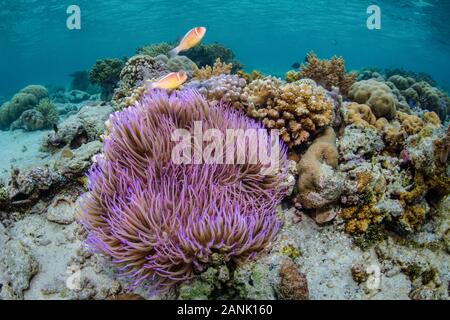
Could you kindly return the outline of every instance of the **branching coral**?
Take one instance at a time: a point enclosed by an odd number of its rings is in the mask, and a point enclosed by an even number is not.
[[[44,99],[39,102],[39,103],[35,109],[42,114],[45,120],[44,124],[44,128],[52,128],[53,126],[54,125],[58,123],[59,119],[59,115],[55,105],[48,99]]]
[[[93,66],[89,73],[89,79],[91,83],[99,85],[102,89],[101,96],[103,100],[107,101],[111,100],[116,86],[120,79],[121,70],[124,66],[124,61],[117,59],[106,59],[102,60],[98,60]]]
[[[216,129],[224,133],[228,129],[261,129],[261,124],[222,104],[211,105],[200,95],[191,91],[174,92],[169,96],[164,92],[153,91],[146,95],[134,106],[112,116],[111,125],[104,143],[104,152],[89,172],[90,185],[82,203],[82,222],[88,232],[88,241],[91,247],[112,257],[121,270],[132,279],[134,285],[138,285],[145,280],[155,280],[154,284],[160,289],[193,277],[196,272],[204,270],[214,255],[221,255],[224,261],[242,262],[253,257],[270,243],[278,229],[279,223],[274,209],[287,191],[282,185],[284,174],[264,174],[260,171],[264,166],[258,161],[254,164],[177,164],[172,161],[171,153],[175,144],[170,138],[176,129],[184,129],[193,134],[194,121],[201,121],[203,130]],[[281,173],[287,168],[286,149],[282,148],[279,156]],[[229,151],[228,147],[218,153]]]
[[[278,83],[271,79],[270,81],[262,80],[256,80],[260,85],[256,86],[254,92],[243,92],[247,94],[246,102],[250,102],[248,109],[248,115],[261,119],[267,129],[280,129],[280,135],[285,143],[290,147],[298,146],[307,140],[311,134],[328,125],[332,122],[334,114],[334,103],[323,88],[314,85],[313,83],[300,81],[286,84],[278,87]],[[249,87],[253,86],[252,82]]]
[[[338,163],[338,153],[336,145],[336,136],[333,129],[328,127],[320,137],[316,138],[301,159],[298,165],[299,178],[298,187],[299,194],[297,199],[303,207],[311,209],[318,209],[330,204],[337,200],[340,194],[340,188],[341,180],[336,174],[334,170]]]
[[[199,69],[199,68],[195,66],[193,72],[193,78],[196,79],[202,80],[206,80],[214,76],[217,76],[223,74],[231,74],[232,64],[228,64],[224,63],[221,62],[220,58],[217,58],[212,67],[208,65]]]
[[[337,87],[342,95],[346,96],[350,88],[355,81],[357,75],[353,73],[346,73],[344,59],[341,57],[334,56],[329,60],[319,60],[314,52],[310,52],[307,57],[307,62],[302,65],[298,73],[290,72],[286,75],[286,80],[290,82],[296,81],[305,78],[313,79],[318,84],[322,86],[328,90],[332,90],[333,87]]]
[[[389,120],[395,117],[396,109],[396,100],[390,88],[385,84],[381,82],[373,80],[362,80],[352,85],[347,96],[353,101],[362,104],[366,104],[370,106],[374,114],[377,118],[384,117]]]

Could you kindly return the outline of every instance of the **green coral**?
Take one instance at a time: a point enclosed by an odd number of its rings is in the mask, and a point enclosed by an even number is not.
[[[222,63],[232,63],[233,67],[231,72],[234,73],[241,69],[242,69],[242,64],[235,59],[234,52],[230,49],[218,43],[213,44],[201,44],[188,50],[181,54],[186,56],[190,59],[200,68],[208,65],[213,66],[217,58],[221,58],[220,59]]]
[[[147,45],[137,49],[136,54],[141,55],[145,55],[153,57],[155,57],[159,55],[164,55],[168,56],[169,55],[169,51],[175,47],[175,45],[167,43],[168,42],[161,42],[163,43],[159,43]]]
[[[20,90],[19,94],[20,93],[25,93],[33,95],[38,101],[47,97],[48,97],[48,91],[44,86],[40,85],[30,85]]]
[[[214,288],[210,283],[197,279],[190,282],[191,283],[186,283],[180,286],[179,291],[178,299],[183,300],[207,300],[211,294]]]
[[[91,83],[99,85],[102,89],[101,98],[105,101],[110,101],[113,95],[114,90],[118,83],[120,79],[120,75],[121,71],[125,64],[123,60],[117,59],[103,59],[96,62],[92,68],[89,74],[89,79]]]
[[[35,108],[39,101],[47,97],[48,97],[48,90],[44,87],[40,85],[29,85],[21,90],[11,98],[11,100],[4,103],[0,108],[0,129],[4,130],[9,128],[12,123],[18,119],[26,111]]]
[[[281,254],[290,257],[292,260],[301,256],[301,253],[299,249],[294,247],[294,246],[289,244],[289,245],[283,247],[280,251]]]
[[[48,99],[45,99],[41,100],[36,108],[36,110],[40,112],[44,117],[45,122],[44,123],[44,127],[47,128],[52,128],[53,126],[54,125],[58,123],[59,119],[59,115],[55,105]]]

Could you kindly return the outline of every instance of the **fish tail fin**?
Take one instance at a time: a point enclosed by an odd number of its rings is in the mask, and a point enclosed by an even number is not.
[[[178,47],[177,47],[173,48],[173,49],[169,51],[169,57],[172,58],[178,55],[179,51]]]

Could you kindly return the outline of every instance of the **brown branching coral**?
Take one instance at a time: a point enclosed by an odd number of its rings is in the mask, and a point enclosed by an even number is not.
[[[344,114],[344,120],[346,124],[352,124],[359,128],[375,128],[376,118],[372,112],[369,106],[352,102],[353,103],[345,103]]]
[[[336,136],[332,128],[328,127],[320,137],[316,138],[301,159],[298,165],[299,178],[298,183],[298,193],[297,200],[303,207],[313,209],[321,208],[334,202],[340,195],[339,187],[340,179],[335,176],[334,170],[338,163],[338,151],[336,145]]]
[[[306,63],[302,65],[298,73],[290,72],[286,75],[286,80],[289,82],[296,81],[303,78],[308,78],[312,79],[328,90],[332,90],[332,87],[339,87],[340,93],[346,96],[348,93],[349,89],[355,81],[356,77],[356,73],[346,73],[345,68],[345,63],[342,57],[333,56],[330,60],[319,60],[313,51],[308,54]]]
[[[214,76],[217,76],[223,74],[230,74],[232,69],[232,65],[230,62],[229,64],[221,62],[220,58],[217,58],[213,66],[207,66],[200,68],[196,66],[193,67],[193,78],[196,79],[201,80],[205,80],[209,79]]]
[[[263,74],[258,70],[254,70],[249,73],[246,73],[246,72],[242,70],[238,70],[236,74],[241,77],[245,79],[248,82],[246,83],[250,83],[255,80],[264,78]]]
[[[279,86],[277,81],[271,79],[257,80],[257,86],[253,81],[249,87],[255,86],[257,88],[248,97],[245,101],[250,102],[248,110],[248,115],[261,119],[267,129],[280,129],[280,135],[285,143],[290,147],[298,146],[307,140],[311,135],[332,122],[334,106],[333,101],[327,95],[324,89],[313,84],[300,81]]]

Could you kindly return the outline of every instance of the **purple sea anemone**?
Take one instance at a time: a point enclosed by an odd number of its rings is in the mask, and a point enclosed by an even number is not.
[[[95,251],[111,256],[113,262],[119,266],[121,272],[132,280],[133,285],[137,286],[147,279],[158,289],[167,288],[179,282],[192,278],[195,273],[204,270],[214,254],[218,255],[226,262],[241,263],[252,258],[268,246],[280,226],[275,210],[287,190],[283,185],[287,166],[286,147],[282,145],[279,155],[279,170],[270,174],[260,172],[264,165],[259,161],[253,164],[175,164],[171,159],[171,153],[175,143],[170,139],[174,129],[185,129],[193,133],[194,121],[201,121],[204,130],[211,128],[224,132],[228,129],[262,129],[263,125],[224,104],[211,106],[201,95],[193,91],[183,91],[169,95],[161,91],[153,91],[144,96],[137,104],[113,115],[110,128],[105,139],[103,154],[92,167],[89,173],[89,191],[83,198],[81,220],[88,233],[88,244]]]

